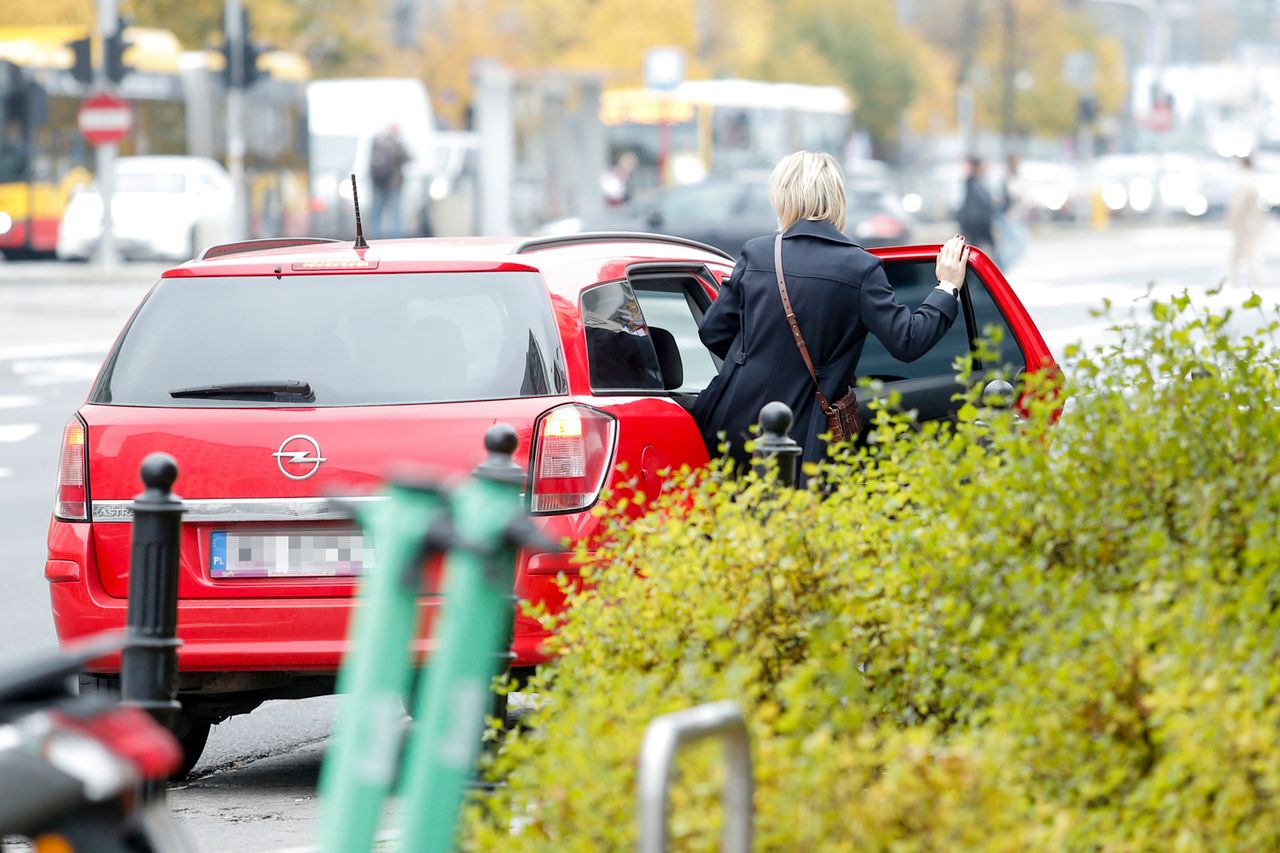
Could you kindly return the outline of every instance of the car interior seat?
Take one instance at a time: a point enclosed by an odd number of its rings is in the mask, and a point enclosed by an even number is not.
[[[649,332],[652,339],[658,360],[664,388],[669,391],[680,387],[684,382],[682,357],[675,339],[671,332],[663,328],[653,326],[649,326]]]

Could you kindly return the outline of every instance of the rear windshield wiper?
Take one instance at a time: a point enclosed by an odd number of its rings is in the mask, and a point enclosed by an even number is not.
[[[279,397],[300,398],[307,402],[314,401],[312,388],[308,382],[301,380],[273,380],[269,381],[241,382],[205,385],[171,390],[169,393],[172,398],[247,398],[262,397],[275,398]]]

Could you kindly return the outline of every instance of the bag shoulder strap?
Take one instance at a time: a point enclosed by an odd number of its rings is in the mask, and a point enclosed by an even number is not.
[[[795,340],[797,347],[815,386],[817,397],[825,413],[830,415],[832,410],[828,401],[822,393],[808,347],[802,335],[791,304],[785,282],[782,264],[782,233],[775,236],[774,247],[774,256],[777,284],[786,317]]]

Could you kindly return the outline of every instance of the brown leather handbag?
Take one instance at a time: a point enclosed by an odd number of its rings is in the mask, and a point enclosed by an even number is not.
[[[798,326],[785,283],[782,264],[782,236],[780,232],[775,238],[774,249],[775,269],[778,287],[785,313],[799,351],[814,384],[818,401],[827,417],[832,445],[856,440],[861,431],[861,422],[858,402],[853,388],[849,387],[845,395],[832,404],[828,402],[819,385],[815,369],[805,341]]]

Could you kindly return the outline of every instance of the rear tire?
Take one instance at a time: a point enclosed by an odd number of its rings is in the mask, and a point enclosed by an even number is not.
[[[171,778],[177,780],[186,777],[199,761],[206,746],[212,724],[209,719],[194,716],[181,711],[175,720],[173,733],[182,750],[182,762]],[[79,676],[79,695],[94,695],[107,697],[118,700],[120,695],[120,677],[87,675],[83,674]]]
[[[198,763],[206,746],[212,725],[210,721],[182,713],[176,720],[174,734],[182,749],[182,763],[172,778],[178,780],[186,777]]]

